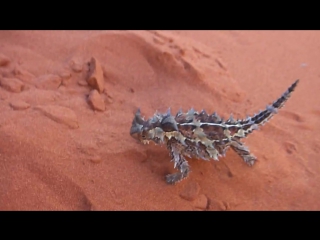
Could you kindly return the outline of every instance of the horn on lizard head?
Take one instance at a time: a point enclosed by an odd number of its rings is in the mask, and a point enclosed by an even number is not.
[[[135,117],[133,121],[137,123],[138,124],[142,125],[144,122],[144,121],[141,116],[140,108],[139,107],[136,113],[135,112]]]

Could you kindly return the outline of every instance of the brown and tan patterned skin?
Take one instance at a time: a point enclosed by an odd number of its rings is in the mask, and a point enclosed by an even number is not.
[[[170,153],[171,158],[174,163],[174,168],[178,169],[177,173],[166,175],[166,182],[170,184],[174,184],[187,177],[190,171],[190,167],[184,156],[198,158],[205,160],[213,159],[217,161],[219,157],[225,156],[227,150],[231,148],[251,167],[255,162],[257,158],[251,154],[248,148],[241,142],[241,138],[245,137],[260,126],[264,124],[276,114],[278,109],[282,108],[298,84],[299,80],[297,80],[272,104],[267,106],[265,110],[261,111],[253,116],[240,120],[234,120],[231,114],[229,119],[225,121],[216,113],[209,115],[203,109],[200,113],[192,109],[185,113],[179,111],[176,116],[172,116],[169,109],[166,114],[156,113],[152,118],[145,120],[141,117],[140,108],[136,113],[132,122],[130,133],[132,137],[145,144],[152,140],[157,144],[165,144]]]

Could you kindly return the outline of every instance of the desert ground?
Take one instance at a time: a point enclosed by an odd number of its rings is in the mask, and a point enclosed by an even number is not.
[[[198,210],[202,211],[247,210],[320,210],[320,67],[320,31],[0,31],[0,210]],[[235,118],[244,118],[248,115],[253,115],[278,98],[298,78],[299,84],[286,104],[269,122],[246,138],[244,142],[258,159],[253,167],[247,166],[237,154],[231,150],[218,161],[206,161],[195,159],[188,159],[192,171],[188,178],[174,185],[167,185],[164,176],[175,171],[166,148],[152,144],[143,145],[131,137],[129,133],[135,111],[140,108],[143,116],[149,119],[156,111],[165,112],[169,107],[174,115],[180,108],[187,112],[191,107],[198,111],[204,109],[209,113],[216,112],[227,119],[232,113]]]

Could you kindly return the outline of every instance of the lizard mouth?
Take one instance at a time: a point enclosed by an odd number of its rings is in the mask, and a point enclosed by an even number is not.
[[[149,144],[149,140],[142,140],[143,144]]]

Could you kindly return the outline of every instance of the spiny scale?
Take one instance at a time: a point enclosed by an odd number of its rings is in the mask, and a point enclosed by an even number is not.
[[[255,163],[256,159],[245,145],[240,140],[271,119],[290,97],[300,80],[296,80],[279,98],[270,105],[266,106],[265,110],[261,110],[252,117],[248,116],[244,119],[240,120],[235,120],[232,115],[225,121],[215,112],[210,115],[204,110],[199,113],[192,108],[185,113],[180,109],[175,116],[171,115],[170,109],[164,114],[156,112],[152,118],[145,120],[141,117],[140,109],[138,109],[132,122],[130,133],[132,137],[144,143],[152,141],[158,144],[165,144],[170,153],[171,158],[174,163],[174,168],[180,170],[176,173],[167,175],[165,180],[170,184],[175,184],[188,176],[190,171],[188,163],[184,156],[199,158],[205,160],[213,159],[217,161],[219,157],[225,156],[226,151],[230,148],[236,152],[250,167]]]

